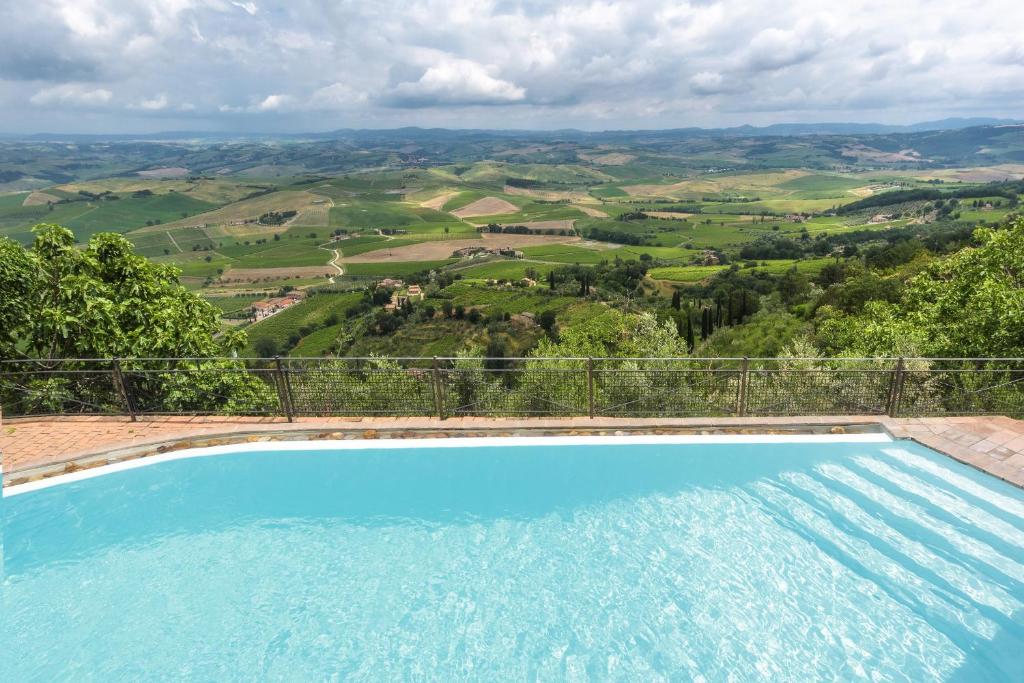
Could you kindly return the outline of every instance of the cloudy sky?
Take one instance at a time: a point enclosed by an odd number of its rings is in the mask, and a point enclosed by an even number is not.
[[[1024,4],[1018,0],[835,0],[604,0],[404,0],[271,1],[267,0],[8,0],[0,4],[0,132],[149,132],[165,130],[310,131],[350,127],[428,126],[518,128],[646,128],[833,121],[912,122],[950,116],[1024,117]]]

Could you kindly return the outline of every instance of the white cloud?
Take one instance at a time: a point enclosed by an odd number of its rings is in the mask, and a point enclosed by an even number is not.
[[[821,49],[816,37],[802,34],[793,30],[784,30],[776,28],[768,28],[759,32],[752,38],[743,59],[743,64],[746,69],[756,72],[776,70],[804,62],[813,57]]]
[[[131,107],[134,108],[149,111],[157,111],[165,109],[169,106],[169,101],[166,94],[160,94],[152,98],[142,100]]]
[[[233,1],[230,3],[234,6],[242,9],[251,16],[256,15],[258,9],[254,2],[241,2]]]
[[[480,105],[513,103],[523,100],[526,95],[525,89],[495,76],[490,73],[498,70],[492,66],[488,67],[466,59],[455,59],[446,57],[427,68],[417,80],[397,83],[384,98],[384,102],[392,106],[403,107],[412,107],[438,105]]]
[[[276,112],[294,109],[295,97],[285,94],[271,94],[257,100],[253,99],[249,105],[241,105],[221,104],[217,106],[217,110],[222,113],[231,114]]]
[[[720,73],[712,71],[703,71],[696,74],[689,79],[690,90],[696,94],[701,95],[709,95],[727,92],[727,88],[723,77]]]
[[[264,98],[260,103],[255,106],[255,110],[265,112],[278,110],[288,105],[293,99],[291,96],[283,94],[272,94]]]
[[[78,108],[92,112],[89,121],[115,132],[132,119],[154,120],[149,111],[176,112],[187,102],[194,106],[196,126],[217,127],[217,117],[252,118],[254,126],[316,129],[350,125],[399,125],[649,127],[846,119],[903,122],[954,115],[1019,116],[1024,109],[1024,45],[1020,37],[1024,6],[1017,0],[977,0],[974,4],[853,0],[824,4],[817,0],[471,0],[349,0],[343,3],[285,2],[281,0],[164,0],[156,4],[121,0],[42,0],[36,3],[0,3],[0,131],[46,125],[48,107],[55,116]]]
[[[112,91],[102,88],[91,88],[82,84],[69,83],[42,89],[31,96],[29,101],[34,105],[42,107],[60,105],[78,105],[88,107],[93,107],[103,105],[109,102],[112,97]]]

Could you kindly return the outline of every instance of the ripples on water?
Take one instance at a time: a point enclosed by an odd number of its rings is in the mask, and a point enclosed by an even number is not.
[[[851,680],[1024,680],[1024,496],[1022,492],[912,444],[779,444],[775,445],[567,446],[254,453],[174,461],[4,498],[3,656],[7,680],[66,679],[511,680]]]

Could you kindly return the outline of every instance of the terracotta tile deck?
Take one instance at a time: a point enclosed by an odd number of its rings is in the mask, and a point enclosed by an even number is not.
[[[880,425],[897,438],[909,438],[1024,488],[1024,421],[1003,417],[893,418],[870,416],[762,418],[454,418],[442,421],[430,418],[299,418],[292,424],[281,418],[178,417],[148,418],[133,422],[126,418],[85,416],[58,418],[5,420],[0,426],[0,451],[7,482],[16,474],[43,476],[108,462],[103,456],[114,451],[113,459],[143,456],[164,450],[219,441],[263,440],[298,432],[310,438],[382,438],[426,436],[511,435],[530,433],[613,433],[620,430],[662,433],[724,430],[754,433],[763,431],[864,429]]]

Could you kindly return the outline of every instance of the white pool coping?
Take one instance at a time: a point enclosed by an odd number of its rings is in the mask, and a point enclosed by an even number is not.
[[[629,445],[781,444],[894,443],[894,439],[887,434],[879,432],[855,434],[788,434],[650,435],[600,436],[476,437],[405,439],[377,439],[252,442],[186,449],[109,464],[8,487],[3,490],[3,498],[115,473],[177,460],[245,452],[363,450],[384,450],[440,448],[521,447],[558,445],[573,446]]]

